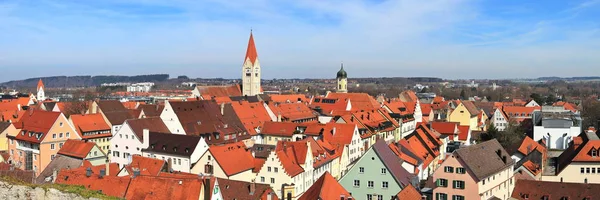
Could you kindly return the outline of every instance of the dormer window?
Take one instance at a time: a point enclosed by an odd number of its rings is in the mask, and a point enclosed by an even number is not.
[[[177,152],[177,147],[174,147],[173,150],[175,152]]]
[[[543,196],[542,196],[541,200],[549,200],[549,198],[550,200],[549,195],[545,195]]]
[[[590,155],[593,157],[597,157],[598,155],[598,150],[594,148],[593,147],[590,151]]]

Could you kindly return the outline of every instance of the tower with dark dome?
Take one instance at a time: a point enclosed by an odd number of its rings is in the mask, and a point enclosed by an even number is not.
[[[337,92],[340,93],[346,93],[348,92],[347,87],[347,74],[343,67],[343,63],[341,64],[341,68],[337,73],[337,78],[336,76],[337,82]]]

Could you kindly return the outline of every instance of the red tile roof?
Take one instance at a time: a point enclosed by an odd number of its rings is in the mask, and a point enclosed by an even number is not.
[[[82,167],[70,170],[66,169],[60,170],[57,175],[55,183],[59,184],[72,185],[79,185],[89,190],[101,191],[104,195],[121,198],[124,198],[131,179],[130,177],[105,176],[100,178],[98,173],[95,172],[89,177],[86,176],[86,171],[87,167]]]
[[[243,142],[234,143],[217,146],[210,146],[209,151],[228,177],[254,168],[254,158]]]
[[[298,198],[298,200],[339,200],[342,196],[346,198],[351,197],[351,194],[339,184],[335,178],[328,172],[325,172],[321,177],[314,182],[312,186],[310,186],[303,195]]]
[[[423,117],[424,116],[429,116],[432,110],[432,104],[428,104],[420,103],[420,105]]]
[[[246,101],[241,101],[237,102],[232,102],[231,105],[235,113],[242,123],[248,132],[253,135],[257,133],[255,129],[258,127],[263,126],[263,123],[271,121],[271,118],[267,111],[262,102],[250,103]]]
[[[102,114],[97,113],[99,114],[86,114],[80,115],[74,114],[70,116],[70,118],[76,130],[79,134],[81,136],[85,138],[87,138],[82,133],[97,131],[110,131],[111,129],[109,125],[107,124],[102,115]],[[109,134],[104,136],[111,136],[109,132]]]
[[[438,132],[445,135],[453,135],[458,133],[458,127],[459,123],[453,122],[431,122],[431,129],[433,129]]]
[[[394,143],[390,143],[389,146],[392,151],[400,158],[404,161],[414,166],[418,166],[418,160],[403,152],[403,150],[406,151],[410,152],[413,154],[414,154],[412,150],[410,150],[410,146],[407,142],[406,139],[402,139],[397,143],[399,144]]]
[[[37,90],[39,91],[41,87],[42,89],[44,86],[42,79],[39,79],[38,83],[37,84]]]
[[[516,117],[522,117],[531,118],[531,114],[536,110],[540,110],[539,109],[538,107],[530,107],[512,106],[504,106],[503,109],[506,115],[507,114],[509,118]],[[523,115],[524,113],[524,117]]]
[[[305,95],[301,94],[281,94],[283,95],[277,94],[269,95],[269,96],[272,102],[279,103],[290,103],[305,102],[309,102],[309,100]]]
[[[416,102],[418,99],[415,92],[411,90],[406,90],[402,92],[399,95],[400,100],[404,101],[405,102]]]
[[[84,159],[96,144],[93,142],[88,142],[80,140],[76,140],[68,139],[60,149],[58,152],[58,154]]]
[[[138,170],[139,170],[141,176],[142,175],[150,175],[155,176],[159,174],[166,166],[166,162],[163,160],[156,159],[152,158],[143,157],[139,155],[132,155],[132,160],[130,164],[123,168],[127,171],[129,175],[133,175],[133,171]]]
[[[567,102],[560,101],[555,103],[552,105],[557,106],[563,106],[564,109],[569,110],[573,112],[577,112],[578,110],[577,106],[571,103]]]
[[[43,140],[54,124],[62,114],[58,112],[52,112],[37,110],[33,110],[27,112],[18,123],[13,123],[17,129],[22,129],[20,133],[16,135],[16,139],[19,140],[26,141],[34,143],[39,143]]]
[[[468,126],[458,126],[459,132],[459,138],[457,138],[461,141],[465,141],[469,138],[468,137],[471,133],[470,127]]]
[[[327,114],[337,116],[345,114],[347,114],[349,110],[347,110],[348,104],[348,100],[331,98],[319,97],[315,97],[310,103],[310,107],[314,109],[318,109],[317,108],[321,109],[324,114]]]
[[[376,100],[376,99],[366,93],[328,93],[327,98],[337,99],[340,100],[345,100],[343,101],[349,100],[351,104],[352,110],[352,111],[371,110],[375,110],[380,108],[381,106]]]
[[[143,130],[148,128],[149,132],[170,134],[169,130],[164,123],[161,118],[155,117],[150,117],[152,118],[130,119],[126,121],[126,122],[140,141],[143,141]]]
[[[261,130],[261,134],[279,136],[287,137],[291,137],[297,129],[298,125],[300,124],[289,122],[264,122],[263,126]]]
[[[211,97],[221,97],[228,96],[226,97],[233,96],[241,96],[242,94],[241,90],[240,85],[236,84],[237,85],[219,86],[197,86],[197,88],[202,96],[204,100],[209,100],[213,98]]]
[[[149,176],[137,176],[139,177],[132,178],[126,194],[125,198],[133,200],[137,199],[142,200],[157,199],[186,200],[198,200],[200,198],[200,192],[203,187],[203,180],[198,178],[173,178]],[[212,191],[204,191],[208,193]]]
[[[308,145],[310,144],[311,154],[313,157],[315,162],[312,163],[313,167],[315,168],[327,163],[336,158],[334,152],[329,151],[334,147],[323,145],[327,143],[323,141],[315,141],[311,136],[303,140],[294,142],[284,141],[279,141],[276,148],[276,153],[281,162],[285,172],[290,176],[293,177],[299,174],[305,170],[301,166],[305,164],[311,164],[309,163],[305,163],[308,149]]]
[[[317,116],[318,115],[305,104],[303,103],[285,103],[283,104],[269,104],[269,107],[275,115],[277,115],[281,114],[282,118],[282,121],[292,121],[306,119],[316,118]]]
[[[254,64],[257,58],[258,58],[257,51],[255,46],[255,42],[254,41],[252,31],[250,34],[249,42],[248,40],[248,45],[246,53],[245,60],[248,59],[252,63],[250,64]]]
[[[531,137],[526,136],[523,140],[521,144],[518,149],[518,153],[519,152],[524,155],[527,155],[533,151],[537,149],[538,150],[544,154],[545,154],[546,150],[545,146],[537,142],[530,138]]]
[[[410,199],[414,200],[418,200],[422,198],[422,196],[418,190],[413,186],[412,185],[408,185],[404,188],[396,195],[398,200]]]
[[[600,193],[597,192],[600,191],[600,184],[575,183],[557,182],[542,181],[528,180],[517,180],[514,189],[511,196],[514,198],[522,200],[522,199],[526,199],[524,195],[528,195],[528,199],[542,199],[542,197],[547,195],[549,198],[547,199],[560,199],[564,197],[567,199],[579,200],[582,199],[586,200],[586,198],[590,200],[600,199]]]

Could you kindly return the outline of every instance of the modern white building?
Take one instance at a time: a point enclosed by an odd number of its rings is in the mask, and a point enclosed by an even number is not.
[[[559,106],[543,106],[541,111],[535,111],[533,115],[534,128],[533,137],[535,141],[542,139],[546,140],[547,148],[550,149],[566,149],[569,143],[582,132],[582,120],[580,116]]]
[[[141,83],[135,83],[128,86],[127,87],[127,92],[149,92],[155,84],[151,82],[145,82]]]
[[[501,108],[496,108],[493,115],[492,114],[491,122],[498,131],[505,131],[509,124],[509,119],[508,117]]]

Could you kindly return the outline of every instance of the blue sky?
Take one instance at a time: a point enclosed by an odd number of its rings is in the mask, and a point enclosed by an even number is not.
[[[62,0],[22,1],[0,0],[0,81],[43,76],[66,75],[130,75],[156,73],[168,73],[174,76],[238,78],[250,30],[253,29],[264,78],[313,78],[334,77],[342,60],[350,77],[429,76],[453,79],[462,78],[515,78],[549,76],[600,76],[600,0],[543,0],[533,1],[511,0],[314,0],[130,0],[108,0],[96,1]]]

